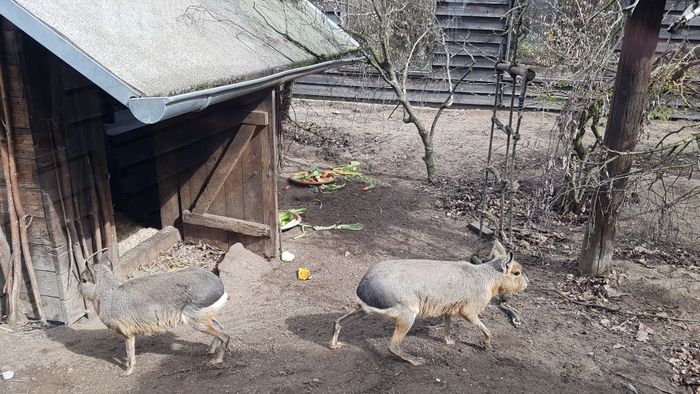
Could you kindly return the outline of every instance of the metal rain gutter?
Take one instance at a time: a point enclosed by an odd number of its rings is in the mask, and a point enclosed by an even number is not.
[[[212,105],[252,93],[259,90],[279,85],[294,79],[331,68],[353,63],[360,61],[363,58],[355,57],[328,61],[308,66],[296,68],[259,78],[238,83],[167,97],[133,97],[128,100],[127,106],[138,120],[147,124],[151,124],[189,112],[201,111]]]

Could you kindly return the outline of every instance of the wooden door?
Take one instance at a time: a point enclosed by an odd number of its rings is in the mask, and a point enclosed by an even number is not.
[[[188,117],[184,120],[154,135],[154,149],[157,157],[162,225],[180,225],[185,240],[195,241],[200,240],[225,249],[238,241],[252,251],[271,257],[277,256],[279,248],[279,229],[277,217],[276,156],[276,99],[274,91],[267,91],[264,95],[248,98],[245,103],[227,103]]]

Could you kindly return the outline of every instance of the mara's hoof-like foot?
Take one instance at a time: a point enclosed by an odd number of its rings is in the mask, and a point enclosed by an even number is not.
[[[445,344],[449,345],[453,345],[455,344],[455,340],[454,340],[450,338],[445,338]]]
[[[421,357],[409,356],[404,356],[403,359],[408,362],[412,365],[417,367],[420,366],[424,365],[426,361],[422,358]]]
[[[331,349],[338,349],[345,345],[343,344],[345,343],[338,341],[334,342],[330,342],[328,346]]]
[[[133,367],[130,367],[120,376],[125,377],[130,376],[133,372]]]
[[[219,343],[218,339],[215,338],[210,345],[205,353],[205,355],[211,355],[216,354],[217,350],[218,350],[219,346],[224,346],[220,344]]]
[[[217,358],[215,358],[208,361],[208,364],[212,366],[216,366],[221,364],[223,363],[223,359]]]

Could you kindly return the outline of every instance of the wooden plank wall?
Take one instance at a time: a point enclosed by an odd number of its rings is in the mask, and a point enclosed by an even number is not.
[[[509,9],[510,0],[437,0],[436,15],[446,33],[451,54],[457,53],[464,43],[473,54],[476,65],[467,79],[470,83],[462,85],[456,92],[454,103],[457,107],[492,106],[494,101],[495,83],[494,61],[498,56],[500,39],[505,27],[503,17]],[[294,95],[305,98],[388,103],[395,99],[394,93],[369,66],[354,66],[335,69],[321,74],[307,76],[299,79],[294,88]],[[445,50],[439,47],[434,53],[431,73],[412,73],[409,94],[417,103],[424,105],[437,105],[445,99],[445,86],[444,79]],[[672,36],[665,30],[682,12],[685,7],[684,1],[668,1],[657,50],[661,54],[670,47],[677,46],[686,41],[692,46],[700,45],[700,17],[692,20],[689,28]],[[536,84],[528,92],[527,106],[532,109],[558,110],[561,105],[545,96]],[[325,0],[313,0],[327,14],[337,21],[333,12],[333,3]],[[453,66],[466,65],[471,61],[466,54],[458,54],[451,62]],[[452,74],[459,78],[465,69],[458,67]],[[678,100],[679,117],[683,117],[682,101]],[[510,94],[505,93],[504,101]]]
[[[498,57],[501,36],[505,30],[505,21],[503,17],[509,9],[510,0],[437,0],[436,15],[446,34],[450,53],[457,54],[451,61],[453,78],[460,78],[466,71],[471,59],[466,54],[460,51],[466,39],[468,49],[474,55],[475,67],[466,79],[470,83],[462,85],[453,99],[456,106],[493,106],[493,96],[495,89],[494,59]],[[394,100],[395,95],[372,69],[366,66],[351,66],[327,71],[321,74],[307,76],[299,79],[294,87],[294,94],[300,97],[387,103]],[[443,47],[435,50],[429,69],[412,73],[410,82],[409,96],[418,103],[424,105],[440,104],[445,98],[444,66],[446,59],[446,53]],[[313,1],[320,6],[327,15],[333,15],[333,3],[322,0]]]
[[[143,214],[153,215],[155,210],[159,208],[161,226],[174,225],[182,231],[185,240],[196,241],[201,240],[225,249],[235,242],[241,242],[252,251],[270,256],[276,255],[278,247],[276,214],[277,204],[274,162],[276,158],[276,117],[272,114],[276,109],[273,91],[266,91],[235,101],[219,104],[200,112],[186,114],[154,125],[147,125],[126,133],[110,137],[110,160],[113,173],[120,177],[118,189],[114,191],[115,197],[125,207],[141,207]],[[247,114],[252,110],[267,111],[271,124],[257,132],[208,212],[225,216],[268,224],[273,228],[273,239],[264,239],[237,235],[220,230],[182,223],[181,214],[183,210],[192,210],[194,204],[226,148],[236,134]],[[160,198],[157,204],[153,202],[153,198]]]
[[[0,35],[2,39],[2,60],[5,66],[12,119],[15,126],[16,160],[20,185],[20,194],[28,215],[33,219],[38,218],[37,224],[28,228],[30,241],[34,241],[41,237],[41,233],[47,233],[47,226],[40,221],[44,219],[43,198],[34,159],[33,142],[27,112],[27,106],[22,81],[18,77],[20,73],[19,46],[17,42],[18,32],[14,26],[0,18]],[[0,171],[0,222],[10,244],[10,230],[6,191],[8,186],[3,174]],[[4,298],[6,296],[3,290],[4,278],[0,277],[0,297],[4,297],[0,309],[5,305]],[[30,251],[31,255],[41,261],[35,241]]]
[[[3,19],[2,28],[7,63],[10,70],[8,81],[11,87],[13,116],[15,120],[19,175],[24,204],[31,219],[29,230],[30,249],[47,318],[69,324],[85,315],[85,303],[78,293],[78,281],[68,255],[69,248],[57,184],[58,180],[49,132],[49,119],[55,125],[59,136],[59,149],[64,150],[69,164],[71,186],[77,205],[89,252],[93,252],[92,230],[90,212],[89,182],[92,178],[87,168],[89,156],[94,166],[102,166],[102,179],[107,180],[99,91],[96,87],[25,34]],[[0,214],[3,224],[7,229],[6,199],[0,198]],[[29,305],[26,284],[20,297]],[[4,187],[4,181],[0,180],[0,187]]]

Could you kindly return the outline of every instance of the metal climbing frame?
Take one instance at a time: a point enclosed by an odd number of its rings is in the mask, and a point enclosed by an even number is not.
[[[517,48],[523,2],[519,0],[512,0],[507,22],[508,30],[504,35],[500,45],[499,60],[495,65],[496,79],[496,88],[492,115],[489,145],[486,166],[484,172],[484,188],[480,213],[479,233],[481,237],[484,227],[484,222],[488,201],[489,174],[493,175],[494,180],[501,188],[499,216],[494,236],[511,244],[513,238],[512,219],[513,217],[512,194],[517,188],[517,183],[513,182],[512,178],[517,148],[517,144],[520,139],[520,132],[527,87],[537,74],[531,69],[517,65]],[[501,172],[492,164],[495,130],[503,132],[506,137],[506,150]],[[504,88],[509,82],[511,86],[510,97],[510,103],[508,107],[508,120],[507,124],[500,120],[497,115],[498,109],[506,107],[502,104]],[[519,79],[520,85],[517,107],[517,118],[513,128],[515,107],[515,100]],[[507,215],[508,237],[504,231],[504,219]],[[505,74],[511,77],[509,81],[504,78]],[[507,212],[504,211],[507,203]]]

